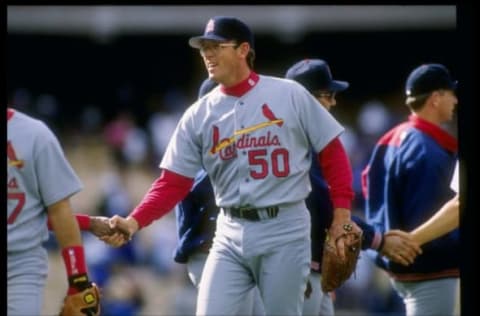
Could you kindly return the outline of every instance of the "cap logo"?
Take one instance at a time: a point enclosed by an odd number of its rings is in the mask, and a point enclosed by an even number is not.
[[[212,19],[210,19],[206,26],[205,31],[205,33],[209,33],[214,31],[214,20]]]

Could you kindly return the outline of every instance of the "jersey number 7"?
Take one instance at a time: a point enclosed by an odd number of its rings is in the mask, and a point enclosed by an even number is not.
[[[7,223],[9,224],[13,224],[15,220],[23,208],[25,204],[25,193],[21,192],[19,193],[8,193],[7,196],[9,200],[14,200],[18,201],[13,211],[7,219]]]

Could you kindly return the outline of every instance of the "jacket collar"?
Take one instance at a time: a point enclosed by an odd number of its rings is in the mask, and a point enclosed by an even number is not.
[[[456,139],[438,126],[428,121],[421,118],[414,114],[411,114],[408,119],[412,126],[418,129],[426,134],[430,136],[437,142],[445,149],[453,153],[456,153],[458,149],[458,143]]]

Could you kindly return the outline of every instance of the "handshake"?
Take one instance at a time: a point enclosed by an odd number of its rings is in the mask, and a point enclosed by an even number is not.
[[[114,247],[119,247],[130,241],[134,233],[138,230],[138,226],[134,220],[133,220],[130,221],[117,215],[110,218],[102,216],[89,216],[90,222],[89,226],[88,231],[97,237],[101,240]],[[133,226],[131,221],[135,223]]]

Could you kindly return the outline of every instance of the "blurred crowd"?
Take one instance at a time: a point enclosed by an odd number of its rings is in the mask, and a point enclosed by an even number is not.
[[[62,106],[55,96],[48,94],[36,94],[26,89],[16,89],[10,97],[9,105],[45,121],[59,137],[67,155],[86,187],[73,201],[77,212],[110,217],[115,214],[126,215],[135,207],[159,173],[158,165],[178,120],[188,105],[194,101],[190,91],[168,90],[162,97],[152,96],[143,104],[133,104],[131,87],[117,93],[121,105],[116,112],[106,116],[98,105],[84,105],[80,115],[65,122],[62,113]],[[185,267],[174,262],[172,257],[177,240],[174,211],[140,232],[124,247],[112,248],[88,233],[83,233],[88,267],[92,279],[103,289],[102,314],[106,316],[161,315],[194,315],[196,292],[188,280]],[[341,138],[349,156],[354,174],[354,187],[355,193],[354,214],[363,217],[363,200],[361,190],[360,176],[374,145],[380,136],[394,125],[406,118],[408,111],[401,98],[391,97],[392,105],[374,98],[357,105],[347,94],[338,98],[338,103],[347,105],[334,108],[333,113],[346,129]],[[355,274],[335,294],[335,308],[338,315],[403,315],[404,308],[400,299],[391,288],[387,276],[372,263],[365,255],[361,255]],[[45,314],[53,314],[62,296],[53,274],[47,286]],[[50,265],[62,266],[61,259],[55,255],[57,246],[53,236],[46,245],[51,252]],[[139,108],[148,110],[147,120],[138,115]],[[449,126],[450,132],[456,136],[456,126]],[[399,96],[404,91],[399,87]]]

